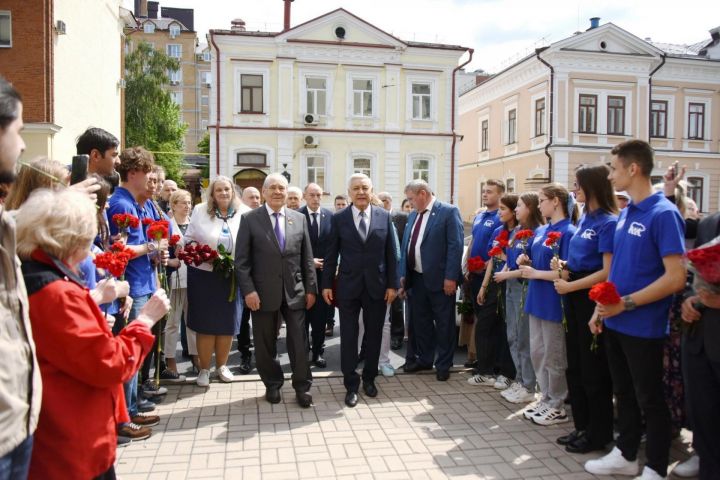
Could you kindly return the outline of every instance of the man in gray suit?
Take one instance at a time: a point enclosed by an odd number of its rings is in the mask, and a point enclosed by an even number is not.
[[[305,310],[311,308],[316,301],[317,283],[308,228],[304,215],[286,207],[288,181],[281,174],[270,174],[265,180],[262,191],[265,205],[244,214],[236,245],[236,270],[240,288],[245,296],[245,305],[253,311],[253,331],[257,369],[266,387],[266,399],[271,403],[279,403],[281,399],[280,390],[283,384],[283,373],[277,358],[277,323],[279,314],[285,319],[287,330],[287,345],[292,371],[292,383],[299,406],[306,408],[312,404],[312,397],[308,392],[312,383],[312,379],[306,352]]]

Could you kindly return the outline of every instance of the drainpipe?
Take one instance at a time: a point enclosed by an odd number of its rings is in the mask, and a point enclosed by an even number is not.
[[[549,119],[548,142],[545,146],[544,150],[548,160],[548,178],[551,183],[553,180],[553,161],[552,156],[549,152],[549,148],[552,146],[554,129],[553,130],[554,110],[554,67],[540,57],[540,54],[549,47],[543,47],[536,50],[536,58],[550,69],[550,88],[549,111]]]
[[[652,99],[652,78],[655,73],[665,64],[666,60],[666,54],[662,52],[661,57],[661,63],[649,74],[648,85],[648,122],[647,126],[648,132],[648,144],[651,140],[651,133],[652,111],[651,105]]]
[[[467,61],[453,69],[452,82],[451,114],[451,129],[452,133],[451,156],[451,174],[450,197],[450,203],[454,205],[454,192],[455,170],[455,150],[457,135],[455,131],[455,124],[456,114],[455,110],[456,98],[455,91],[456,93],[456,72],[471,62],[473,57],[474,49],[468,48],[469,57]]]
[[[220,120],[221,122],[220,109],[220,91],[221,86],[220,63],[220,53],[219,48],[215,42],[213,32],[210,30],[210,42],[216,51],[216,123],[215,127],[216,145],[216,175],[219,175],[220,163],[219,144]]]

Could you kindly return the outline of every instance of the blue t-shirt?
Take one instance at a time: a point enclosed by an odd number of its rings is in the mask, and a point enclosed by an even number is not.
[[[614,251],[609,278],[616,285],[620,296],[628,295],[644,288],[655,281],[665,273],[663,258],[672,255],[680,255],[684,253],[684,222],[675,205],[666,199],[661,192],[657,192],[637,204],[630,203],[620,214],[615,232],[614,243]],[[608,328],[624,334],[644,338],[661,338],[667,335],[669,324],[669,311],[672,299],[671,295],[660,300],[606,319],[605,324]]]
[[[558,243],[560,259],[567,259],[571,237],[576,232],[576,228],[567,218],[559,222],[538,227],[535,233],[530,250],[530,256],[533,268],[537,270],[550,270],[550,263],[554,255],[554,249],[545,245],[548,233],[553,232],[558,232],[562,234]],[[548,321],[561,322],[562,316],[561,298],[555,289],[552,281],[532,279],[529,283],[525,306],[525,312]]]
[[[505,226],[500,222],[500,226],[495,229],[492,233],[486,251],[488,251],[497,245],[496,239],[503,230],[507,230]],[[493,272],[499,272],[505,265],[506,261],[496,258],[494,262],[493,268]],[[507,250],[511,248],[507,247],[502,251],[507,254]],[[508,234],[510,233],[508,230]]]
[[[90,290],[94,289],[97,285],[96,272],[96,268],[94,263],[94,259],[93,255],[88,255],[78,266],[79,275],[84,282],[86,287]]]
[[[477,215],[473,221],[472,232],[472,248],[470,253],[470,257],[475,257],[480,256],[486,263],[489,258],[487,253],[489,249],[488,245],[491,240],[491,235],[500,223],[498,209],[491,211],[487,211]]]
[[[519,226],[512,231],[510,246],[506,249],[507,263],[510,270],[518,270],[517,258],[524,253],[530,255],[530,250],[534,240],[534,237],[530,237],[527,241],[524,252],[520,241],[515,241],[514,237],[517,232],[524,229]]]
[[[603,268],[603,253],[613,253],[614,234],[618,216],[599,210],[583,214],[577,226],[577,230],[570,241],[567,265],[570,272],[595,272]]]
[[[136,228],[128,228],[127,245],[142,245],[147,242],[145,228],[142,223],[144,218],[156,219],[152,215],[139,205],[128,190],[118,186],[109,201],[107,215],[110,220],[110,229],[111,235],[115,235],[120,231],[112,220],[113,215],[120,213],[127,213],[139,217],[140,225]],[[156,289],[155,273],[150,258],[146,255],[141,255],[129,261],[125,274],[125,278],[130,286],[130,297],[137,297],[154,293]]]

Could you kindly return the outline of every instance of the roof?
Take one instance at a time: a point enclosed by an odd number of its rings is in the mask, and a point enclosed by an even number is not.
[[[138,22],[141,26],[148,22],[155,23],[156,29],[163,30],[169,30],[170,25],[174,23],[178,24],[182,31],[190,32],[193,31],[186,27],[183,23],[176,19],[172,18],[167,18],[164,17],[160,18],[138,18]]]
[[[667,54],[673,56],[688,57],[686,56],[694,57],[698,57],[699,53],[707,43],[707,39],[693,44],[677,44],[658,42],[648,42],[650,43]]]

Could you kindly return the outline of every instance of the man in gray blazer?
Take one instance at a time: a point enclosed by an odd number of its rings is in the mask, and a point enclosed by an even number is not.
[[[305,311],[313,306],[316,300],[317,284],[308,227],[304,215],[285,207],[288,183],[281,174],[270,174],[265,180],[262,191],[265,205],[244,214],[236,245],[236,270],[240,288],[245,296],[245,305],[253,311],[253,331],[257,369],[266,387],[266,399],[271,403],[279,403],[281,399],[280,391],[284,380],[283,373],[277,358],[277,323],[279,314],[285,320],[287,328],[287,345],[292,371],[292,383],[299,406],[306,408],[312,404],[312,396],[308,393],[312,380],[306,349]]]

